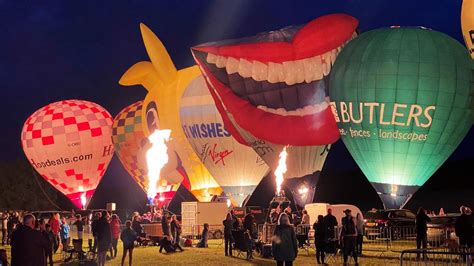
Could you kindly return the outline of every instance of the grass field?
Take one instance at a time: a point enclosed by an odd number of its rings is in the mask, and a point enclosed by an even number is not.
[[[245,253],[241,258],[233,257],[224,257],[224,247],[220,245],[220,241],[210,240],[209,244],[209,248],[185,248],[185,252],[179,252],[168,254],[159,254],[159,247],[138,247],[134,249],[133,265],[275,265],[275,261],[271,259],[262,259],[259,254],[255,254],[255,258],[251,261],[245,260]],[[359,261],[361,265],[399,265],[399,253],[387,252],[382,254],[379,252],[365,252],[365,255]],[[316,265],[315,250],[310,250],[308,255],[305,250],[300,250],[294,265]],[[108,260],[107,265],[120,265],[121,262],[122,250],[121,242],[119,240],[119,251],[116,259]],[[65,264],[61,262],[60,251],[54,257],[55,264],[72,265],[78,265],[77,261],[72,262]],[[342,257],[338,256],[336,259],[327,260],[330,265],[342,265]],[[7,248],[8,255],[10,259],[9,248]]]

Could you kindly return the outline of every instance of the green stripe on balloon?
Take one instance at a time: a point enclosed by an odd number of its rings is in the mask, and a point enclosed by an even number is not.
[[[463,46],[451,37],[439,32],[418,28],[391,28],[370,31],[361,35],[352,41],[342,50],[333,67],[330,79],[330,96],[337,113],[338,123],[344,143],[370,182],[374,184],[387,184],[393,187],[392,196],[398,195],[397,187],[401,185],[418,187],[424,184],[452,153],[467,134],[474,120],[473,101],[473,81],[472,62]]]

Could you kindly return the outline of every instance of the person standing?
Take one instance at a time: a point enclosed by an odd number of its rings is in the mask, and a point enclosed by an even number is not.
[[[364,236],[364,226],[365,226],[363,218],[362,220],[362,215],[361,213],[357,213],[356,218],[357,240],[357,242],[356,249],[359,256],[362,256],[363,236]]]
[[[171,231],[170,229],[171,217],[167,216],[162,220],[162,225],[163,237],[166,236],[169,241],[172,241]]]
[[[77,232],[77,237],[82,240],[83,238],[84,221],[82,219],[81,215],[79,214],[76,215],[76,220],[74,224],[76,226]]]
[[[68,249],[70,242],[70,227],[65,217],[62,217],[60,228],[60,232],[61,242],[63,246],[63,250],[68,250]]]
[[[7,245],[8,241],[8,221],[9,216],[8,212],[3,212],[1,216],[1,221],[2,239],[2,245]]]
[[[332,216],[332,209],[330,208],[327,209],[327,214],[324,218],[324,222],[326,230],[326,237],[330,239],[334,239],[337,238],[335,228],[337,227],[338,223],[336,218],[333,214]]]
[[[111,236],[111,257],[114,258],[117,256],[117,250],[118,240],[120,236],[120,220],[116,214],[113,214],[112,217],[110,224]]]
[[[278,222],[278,224],[275,229],[272,244],[272,253],[274,258],[277,262],[277,266],[284,265],[289,266],[293,265],[293,261],[297,258],[298,250],[296,235],[294,230],[290,223],[288,215],[285,213],[281,213]]]
[[[325,261],[325,247],[327,239],[326,238],[326,230],[324,222],[324,218],[323,215],[319,215],[317,221],[313,225],[315,241],[316,251],[316,255],[317,263],[320,264],[325,264],[324,259]]]
[[[224,228],[225,251],[225,256],[232,256],[232,249],[233,235],[232,237],[233,222],[232,217],[230,213],[227,213],[226,218],[223,222]]]
[[[131,228],[132,222],[128,220],[125,224],[126,228],[122,231],[120,237],[123,243],[123,254],[121,262],[121,265],[123,266],[124,264],[127,253],[128,251],[129,257],[129,266],[132,266],[134,243],[137,238],[137,233]]]
[[[431,221],[431,220],[427,215],[425,209],[421,206],[418,210],[416,217],[416,239],[417,249],[426,249],[427,247],[427,223]],[[423,259],[427,258],[425,253],[423,251]],[[420,254],[418,252],[417,256],[418,260],[420,258]]]
[[[51,228],[49,224],[45,224],[44,220],[40,219],[39,222],[39,230],[43,236],[45,238],[48,245],[48,249],[45,250],[45,262],[47,266],[48,264],[48,259],[49,261],[49,265],[52,266],[53,264],[53,246],[54,236],[52,232],[51,233]]]
[[[181,227],[178,220],[177,219],[176,215],[173,214],[171,218],[171,223],[170,223],[172,238],[173,236],[173,242],[172,240],[173,245],[175,245],[179,244],[179,242],[181,231]]]
[[[458,237],[459,237],[459,241],[461,248],[469,248],[473,245],[472,241],[473,233],[472,225],[473,221],[472,220],[472,216],[469,208],[464,206],[463,205],[460,209],[461,215],[456,219],[455,224],[455,232]]]
[[[53,248],[53,253],[56,253],[59,247],[60,241],[60,223],[59,221],[60,217],[59,213],[56,213],[52,214],[49,220],[49,223],[51,227],[51,231],[53,232],[54,236],[54,241],[53,245],[54,249]]]
[[[96,230],[98,243],[98,265],[101,266],[105,265],[107,251],[108,251],[111,244],[111,233],[109,221],[109,214],[107,211],[103,211],[101,217],[97,222],[96,226]]]
[[[303,210],[302,213],[302,215],[301,224],[306,225],[310,225],[310,217],[307,212],[307,210]]]
[[[102,215],[100,212],[96,212],[93,219],[91,223],[91,229],[94,240],[93,248],[92,249],[95,254],[97,251],[98,244],[97,231],[97,225]]]
[[[293,221],[292,210],[290,206],[289,205],[286,209],[285,207],[284,213],[286,213],[289,219],[291,225],[292,223],[293,225]]]
[[[46,264],[45,257],[45,252],[49,249],[47,241],[39,231],[35,230],[35,217],[30,214],[26,214],[23,219],[23,224],[19,224],[17,229],[12,232],[11,239],[11,265],[17,265],[21,266],[25,265],[32,266],[43,266]]]
[[[343,243],[343,250],[344,264],[347,265],[348,259],[349,254],[351,254],[354,260],[356,265],[358,265],[358,261],[356,249],[356,241],[357,235],[356,224],[352,215],[350,209],[346,209],[344,212],[346,216],[341,219],[342,228],[341,235],[341,243]]]

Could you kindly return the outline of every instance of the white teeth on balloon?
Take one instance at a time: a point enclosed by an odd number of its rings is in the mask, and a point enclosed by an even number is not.
[[[210,53],[208,53],[207,56],[206,61],[209,63],[216,64],[217,60],[217,55]]]
[[[268,79],[267,77],[268,82],[272,83],[283,82],[284,80],[284,74],[283,65],[278,63],[269,62],[268,67]]]
[[[243,77],[244,78],[248,78],[252,76],[252,63],[247,60],[243,59],[240,59],[239,67],[238,69],[239,75]]]
[[[270,113],[277,114],[283,116],[302,116],[315,114],[324,111],[330,105],[326,101],[319,104],[309,105],[302,108],[299,108],[295,110],[287,111],[283,108],[279,108],[277,109],[271,108],[264,106],[261,105],[257,106],[257,108]]]
[[[303,60],[304,74],[305,79],[304,79],[306,83],[309,83],[313,81],[316,76],[315,67],[312,58],[308,58],[308,59]]]
[[[323,54],[304,59],[292,61],[287,61],[280,64],[272,62],[265,63],[257,61],[251,61],[244,59],[237,59],[232,57],[218,56],[208,52],[206,62],[214,64],[219,68],[226,68],[227,74],[233,74],[238,72],[241,77],[246,78],[252,78],[257,81],[267,81],[271,83],[285,82],[288,86],[305,82],[309,83],[313,81],[320,80],[329,75],[332,67],[343,47],[351,40],[357,37],[357,34],[354,32],[349,40],[340,46]]]
[[[226,70],[228,74],[230,74],[237,73],[239,68],[240,61],[239,60],[232,57],[230,57],[227,59]]]
[[[297,60],[295,61],[294,62],[294,71],[296,75],[295,74],[296,82],[294,83],[303,83],[305,80],[305,74],[303,60]]]
[[[258,61],[253,61],[252,66],[252,78],[257,81],[263,81],[267,79],[268,75],[268,66],[265,64]]]
[[[286,61],[288,62],[283,62],[283,66],[284,76],[285,76],[284,80],[287,85],[294,85],[296,82],[296,75],[295,62],[293,61]]]
[[[322,65],[321,56],[317,55],[319,56],[312,57],[311,60],[313,62],[314,68],[314,79],[312,80],[320,80],[323,78],[323,74]]]
[[[227,57],[222,56],[218,56],[217,58],[216,65],[218,68],[224,68],[226,66],[227,62]]]

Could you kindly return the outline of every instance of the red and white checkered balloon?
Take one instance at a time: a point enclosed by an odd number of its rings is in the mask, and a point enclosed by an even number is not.
[[[29,161],[40,175],[52,185],[68,197],[78,208],[85,207],[81,202],[81,197],[86,197],[88,203],[103,175],[113,155],[113,145],[111,140],[112,126],[113,121],[111,115],[101,106],[91,102],[80,100],[65,100],[52,103],[34,112],[25,122],[21,135],[23,149]]]

